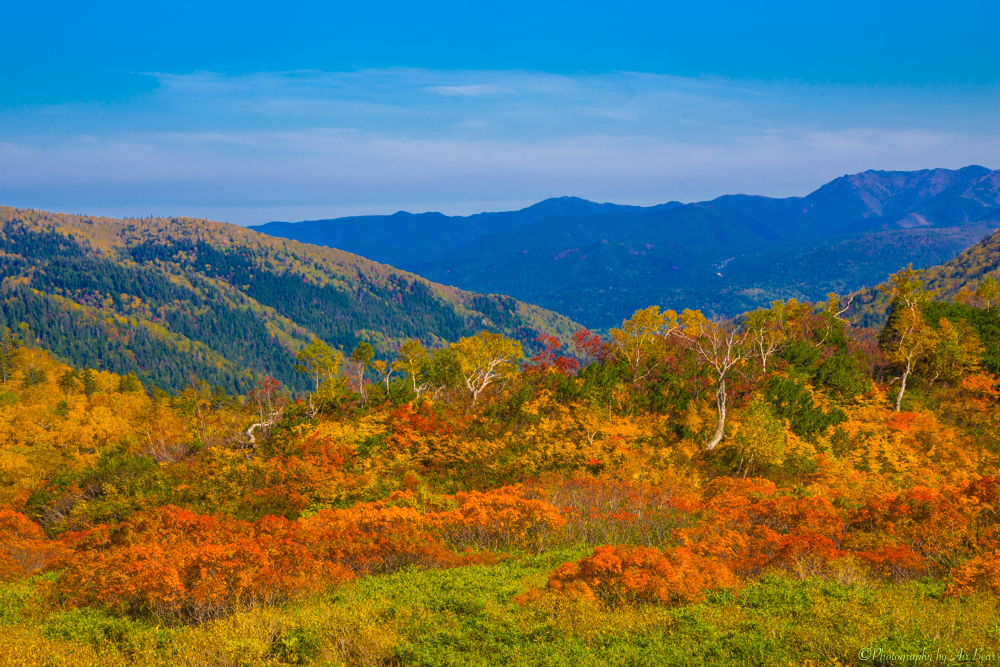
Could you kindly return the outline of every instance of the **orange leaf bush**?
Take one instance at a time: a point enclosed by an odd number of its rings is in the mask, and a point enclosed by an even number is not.
[[[453,496],[437,497],[435,506],[423,511],[417,507],[417,500],[412,492],[395,492],[389,499],[372,503],[361,503],[344,510],[324,510],[302,521],[315,535],[324,559],[340,563],[359,574],[386,573],[407,565],[436,568],[490,560],[486,555],[455,554],[452,549],[496,550],[537,546],[545,537],[558,531],[565,521],[556,508],[543,500],[525,497],[531,493],[519,485],[482,492],[461,492]]]
[[[566,524],[566,520],[553,505],[540,499],[525,497],[530,492],[521,485],[514,485],[484,492],[459,492],[455,497],[459,507],[451,511],[439,514],[436,519],[441,522],[443,533],[448,542],[459,547],[495,550],[506,548],[523,548],[540,550],[545,537],[556,533]]]
[[[115,527],[101,526],[65,538],[74,551],[56,585],[67,604],[105,607],[117,613],[148,614],[166,622],[203,622],[226,615],[229,611],[291,599],[318,588],[322,583],[348,579],[352,575],[340,566],[314,559],[295,524],[283,518],[269,517],[253,522],[201,515],[169,505],[152,512],[137,514]]]
[[[948,572],[970,558],[975,559],[1000,547],[1000,523],[997,515],[1000,499],[1000,482],[990,476],[970,480],[962,486],[944,486],[937,488],[915,487],[899,493],[887,493],[872,499],[853,513],[850,523],[850,545],[885,574],[897,580],[921,575],[931,571]]]
[[[630,606],[642,604],[680,604],[702,600],[706,591],[737,587],[739,582],[730,569],[716,560],[697,555],[684,548],[675,548],[663,551],[654,548],[605,545],[597,547],[592,554],[576,562],[563,564],[550,575],[547,587],[553,594],[596,599],[609,607]],[[537,590],[519,597],[519,601],[526,602],[539,595]]]
[[[952,583],[948,590],[949,594],[966,594],[971,592],[975,589],[985,589],[1000,595],[1000,548],[991,552],[976,556],[961,566],[954,569],[951,574]]]
[[[520,486],[440,497],[435,502],[448,507],[422,511],[413,492],[395,492],[389,499],[336,510],[326,510],[297,521],[271,516],[254,521],[202,515],[172,506],[134,515],[117,526],[100,525],[81,533],[67,533],[62,540],[71,550],[56,587],[67,604],[101,606],[120,614],[151,615],[167,622],[204,622],[240,609],[289,600],[352,577],[392,572],[406,566],[441,568],[496,560],[492,553],[456,553],[453,547],[487,549],[528,546],[565,522],[555,508],[542,500],[525,497],[529,493]]]
[[[41,528],[22,514],[8,509],[0,509],[0,581],[21,577],[41,569],[58,556],[60,545],[45,538]]]
[[[827,562],[843,556],[840,547],[843,538],[844,522],[828,498],[820,496],[801,497],[781,492],[773,483],[762,479],[719,478],[706,486],[702,511],[703,522],[691,528],[679,530],[677,536],[695,553],[724,561],[735,572],[745,576],[756,575],[769,568],[802,571],[815,571]]]
[[[424,514],[412,506],[396,504],[412,500],[411,494],[397,492],[389,500],[370,503],[360,503],[348,509],[324,510],[301,522],[314,541],[316,554],[323,560],[336,563],[359,575],[388,573],[409,565],[431,568],[450,567],[470,562],[469,558],[463,557],[449,550],[435,533],[438,523],[433,515]]]

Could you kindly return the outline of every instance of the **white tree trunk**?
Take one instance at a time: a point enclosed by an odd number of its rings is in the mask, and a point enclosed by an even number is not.
[[[718,414],[718,422],[716,431],[713,437],[706,446],[707,451],[713,451],[723,439],[726,415],[726,396],[725,381],[723,378],[719,383],[716,394]]]
[[[907,367],[901,379],[901,385],[895,401],[895,411],[900,412],[901,408],[901,404],[906,388],[907,380],[912,369],[912,365],[908,359]]]

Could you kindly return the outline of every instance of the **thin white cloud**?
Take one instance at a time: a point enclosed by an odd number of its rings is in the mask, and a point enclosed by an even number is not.
[[[641,204],[704,199],[734,191],[778,196],[801,195],[839,175],[865,170],[1000,165],[1000,87],[918,89],[695,79],[632,73],[567,76],[528,72],[486,72],[391,69],[346,72],[263,73],[233,77],[209,73],[158,76],[158,90],[116,103],[16,109],[0,113],[0,204],[99,212],[197,214],[198,209],[247,225],[272,219],[391,212],[404,208],[461,213],[526,205],[546,197],[568,194],[604,201]]]
[[[483,84],[476,85],[431,86],[426,89],[445,96],[470,97],[486,95],[509,94],[515,92],[510,89],[495,85]]]

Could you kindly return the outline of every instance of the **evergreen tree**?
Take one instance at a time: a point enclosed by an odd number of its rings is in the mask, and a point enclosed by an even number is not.
[[[80,386],[81,378],[80,373],[74,369],[69,369],[63,373],[58,382],[58,386],[62,392],[68,395],[72,395]]]
[[[46,383],[48,379],[47,374],[43,368],[33,365],[25,369],[22,381],[23,386],[28,387],[35,386]]]
[[[84,392],[88,398],[96,392],[97,388],[97,381],[96,374],[91,368],[86,368],[80,376]]]
[[[20,352],[22,341],[16,336],[7,331],[0,340],[0,372],[2,375],[3,382],[7,382],[15,369]]]
[[[134,373],[131,372],[122,377],[119,385],[118,392],[125,393],[142,391],[142,385],[138,378]]]

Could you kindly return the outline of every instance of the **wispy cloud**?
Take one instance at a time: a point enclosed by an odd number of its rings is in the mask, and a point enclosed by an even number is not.
[[[569,194],[602,201],[649,204],[675,199],[691,201],[739,191],[778,196],[804,193],[835,177],[860,170],[958,167],[973,163],[1000,167],[1000,87],[918,89],[697,79],[630,73],[570,76],[514,71],[443,71],[388,69],[345,72],[302,71],[229,77],[208,72],[183,75],[155,74],[160,86],[152,92],[114,103],[23,108],[0,112],[0,203],[80,212],[202,214],[244,223],[406,209],[465,213],[530,204],[545,197]]]
[[[428,90],[447,96],[459,96],[463,97],[487,95],[508,94],[515,92],[511,89],[495,85],[481,84],[476,85],[429,86]]]

